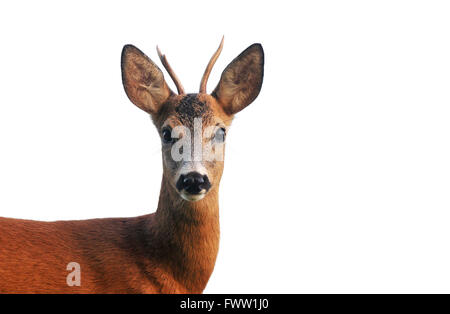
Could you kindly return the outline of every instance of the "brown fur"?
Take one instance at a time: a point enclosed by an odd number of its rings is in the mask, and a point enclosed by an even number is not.
[[[0,293],[201,293],[205,287],[214,266],[219,244],[219,225],[217,199],[217,189],[209,193],[203,200],[196,202],[188,202],[172,195],[173,191],[163,179],[158,210],[154,214],[133,218],[101,219],[74,221],[43,222],[3,218],[0,219]],[[66,283],[66,278],[69,273],[65,268],[69,262],[78,262],[81,267],[81,287],[69,287]]]
[[[212,187],[203,199],[193,202],[182,199],[178,193],[174,183],[175,167],[167,148],[163,148],[164,168],[158,207],[155,213],[133,218],[99,219],[72,221],[43,222],[5,218],[0,218],[0,293],[202,293],[213,270],[219,246],[219,224],[218,189],[223,170],[223,161],[208,162],[206,166]],[[137,48],[127,45],[122,52],[123,83],[130,100],[140,108],[151,114],[159,133],[164,123],[189,125],[194,117],[201,116],[205,126],[213,125],[219,120],[229,128],[234,113],[248,105],[257,96],[262,80],[262,54],[262,48],[254,49],[244,55],[245,59],[236,59],[221,76],[227,78],[227,82],[221,81],[214,96],[203,94],[175,95],[168,87],[159,68]],[[66,267],[72,261],[81,265],[81,286],[68,286],[65,281],[69,272]],[[230,72],[234,73],[233,85],[228,91]],[[239,80],[246,80],[240,88]],[[249,70],[260,74],[248,74]],[[232,96],[236,90],[240,94]],[[255,53],[254,58],[248,56]]]

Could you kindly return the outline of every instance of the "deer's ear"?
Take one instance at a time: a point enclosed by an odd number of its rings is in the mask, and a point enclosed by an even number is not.
[[[157,114],[163,103],[168,99],[172,92],[165,81],[163,74],[156,64],[142,52],[137,48],[131,45],[125,45],[122,51],[121,63],[122,75],[122,80],[125,91],[130,100],[139,108],[153,115]]]
[[[264,53],[261,44],[253,44],[245,50],[228,65],[222,74],[218,85],[215,89],[212,94],[222,105],[228,114],[234,114],[240,111],[253,102],[258,95],[262,86],[264,69]]]

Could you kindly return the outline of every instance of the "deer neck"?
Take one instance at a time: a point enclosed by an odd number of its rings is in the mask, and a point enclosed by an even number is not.
[[[219,222],[218,191],[216,186],[211,189],[204,199],[194,202],[184,201],[169,183],[167,177],[163,175],[158,208],[155,214],[155,232],[156,242],[159,246],[158,251],[164,253],[160,257],[175,280],[183,284],[189,292],[202,292],[213,270],[218,251],[219,241]]]

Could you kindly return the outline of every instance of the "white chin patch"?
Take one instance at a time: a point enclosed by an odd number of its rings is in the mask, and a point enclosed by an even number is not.
[[[183,190],[180,194],[183,199],[187,201],[198,201],[204,198],[206,194],[206,193],[203,189],[200,194],[190,194]]]

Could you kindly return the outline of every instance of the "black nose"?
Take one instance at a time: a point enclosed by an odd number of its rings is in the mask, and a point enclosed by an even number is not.
[[[177,189],[181,191],[183,189],[187,192],[191,194],[199,194],[203,190],[209,191],[211,185],[208,177],[197,172],[191,172],[185,175],[181,175],[176,185]]]

